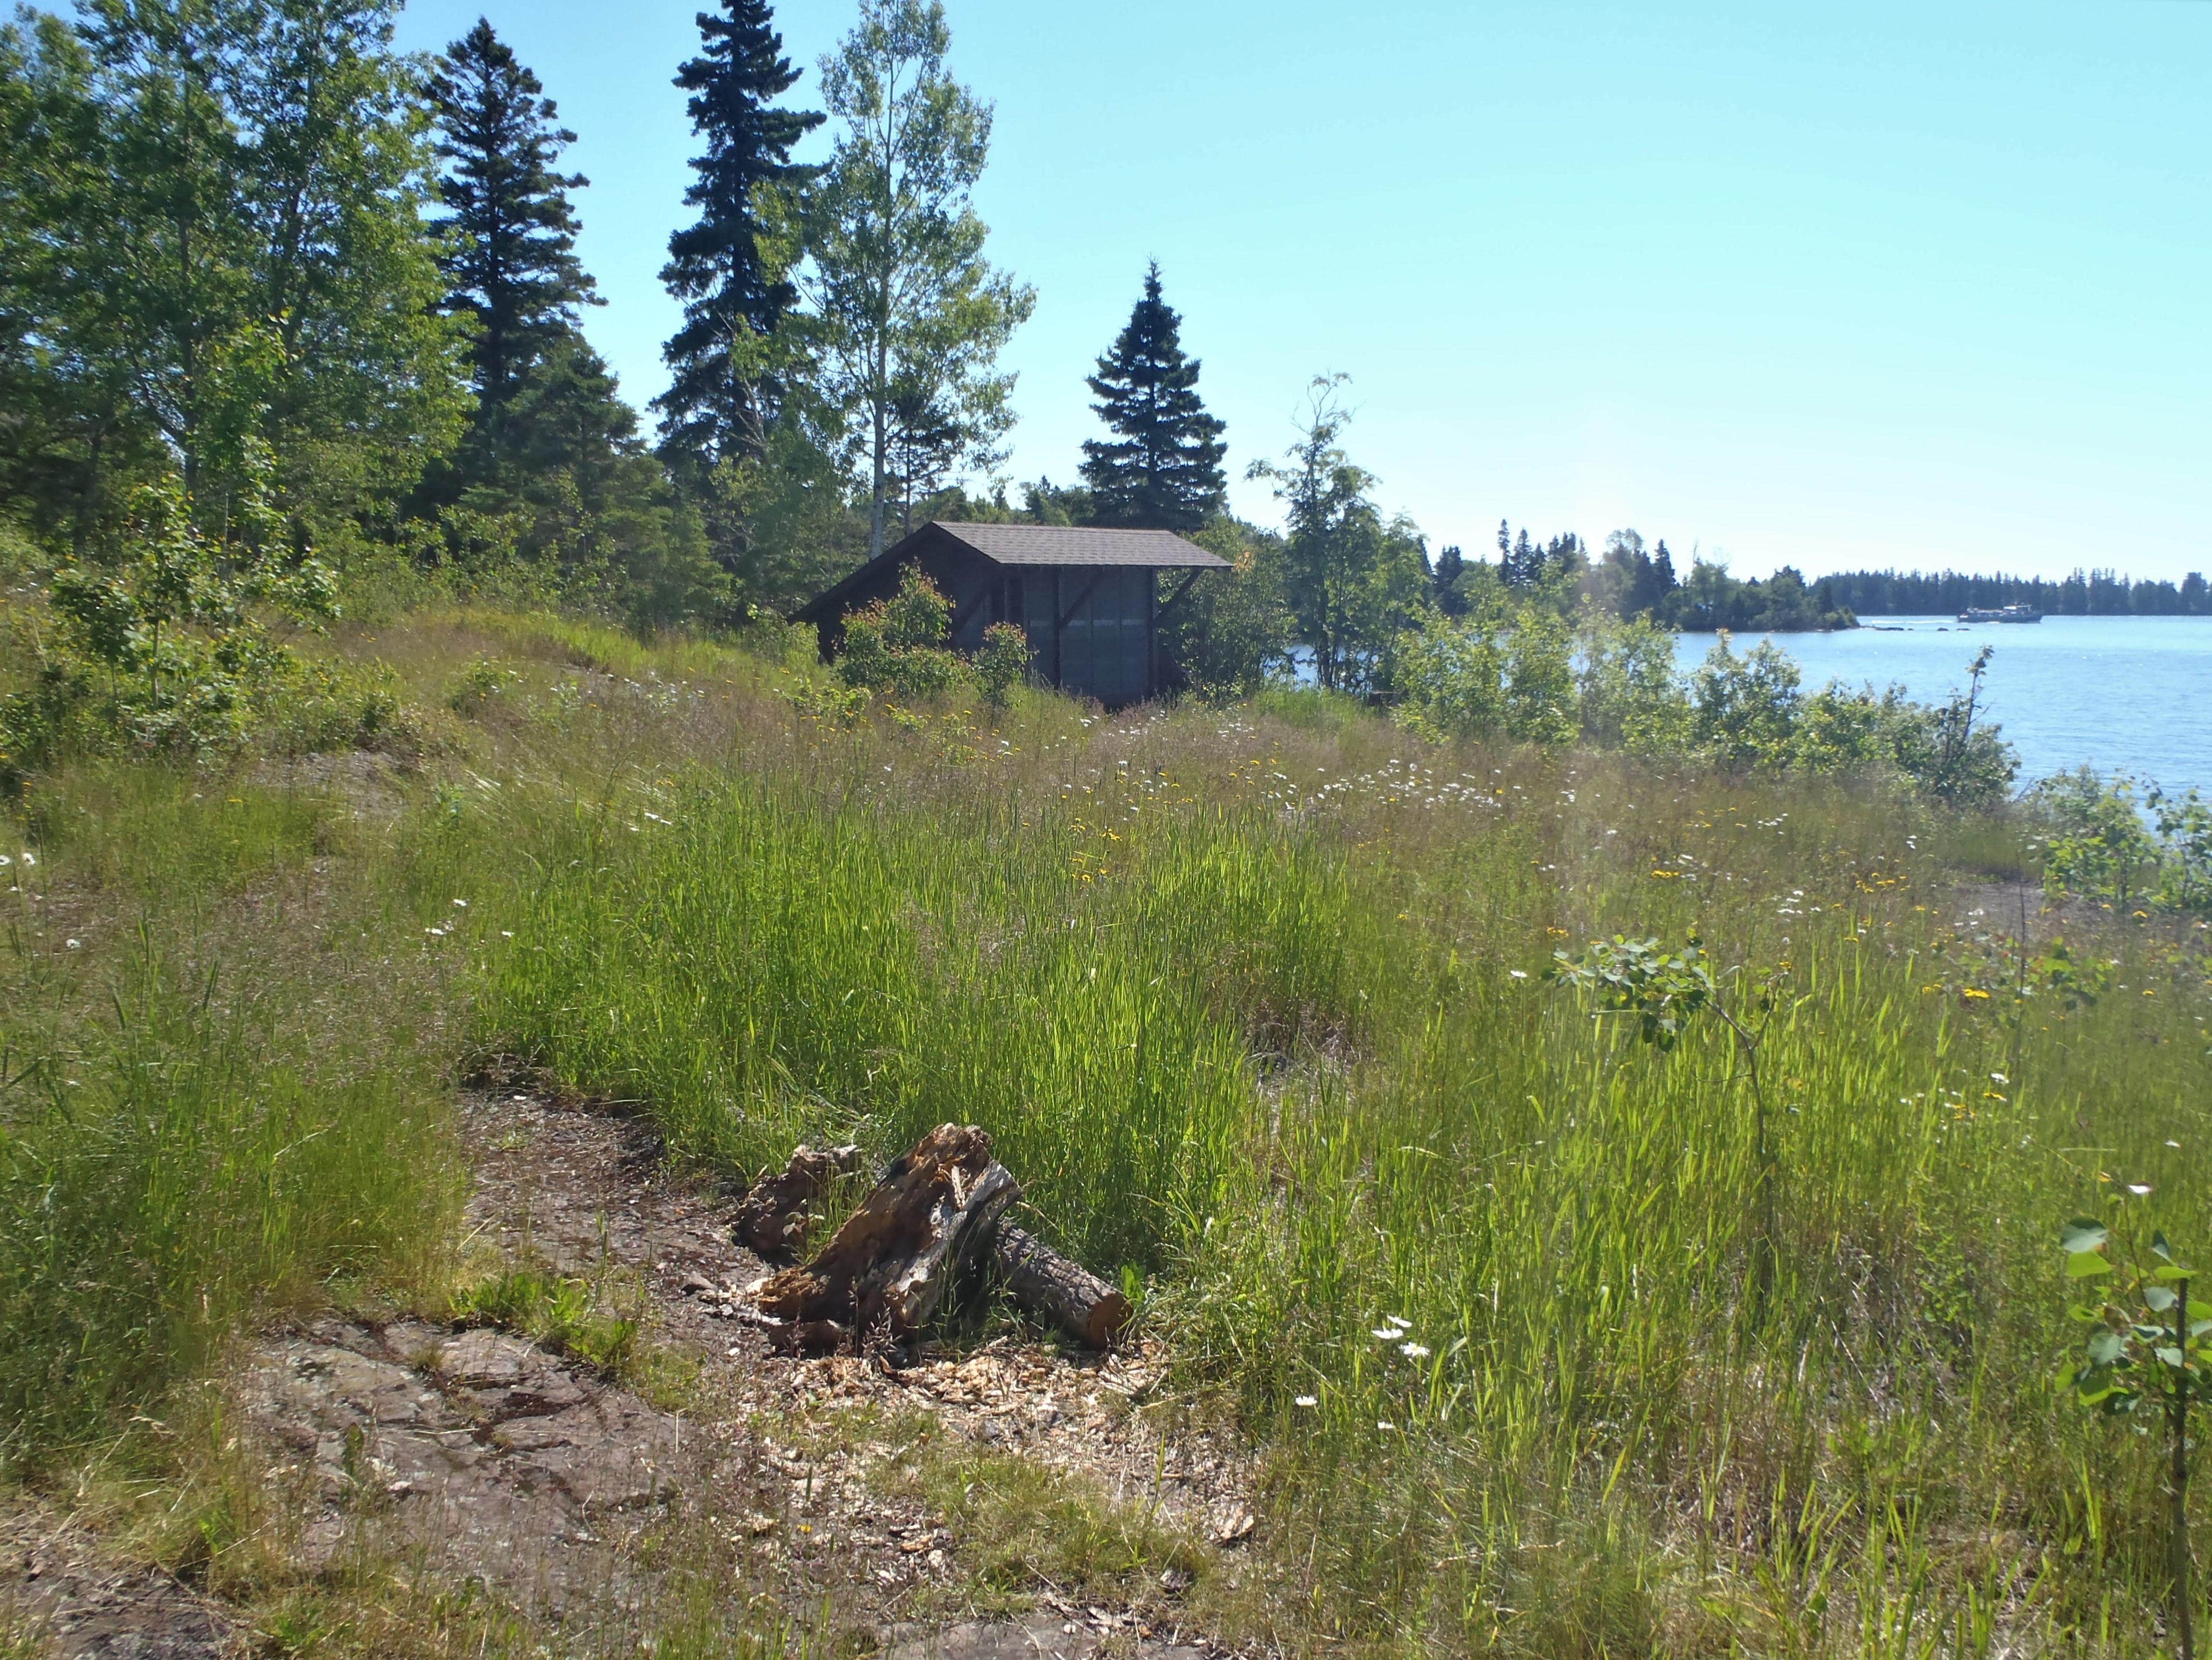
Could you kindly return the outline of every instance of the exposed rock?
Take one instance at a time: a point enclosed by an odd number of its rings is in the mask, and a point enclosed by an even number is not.
[[[1114,1654],[1145,1657],[1146,1660],[1208,1660],[1212,1649],[1164,1635],[1115,1637],[1124,1622],[1102,1610],[1088,1610],[1076,1617],[1042,1614],[1018,1623],[963,1623],[936,1633],[907,1637],[887,1648],[885,1660],[1091,1660],[1115,1638]]]
[[[506,1575],[524,1562],[536,1578],[563,1543],[595,1544],[610,1516],[654,1507],[672,1493],[680,1441],[674,1419],[513,1335],[485,1329],[455,1334],[428,1324],[327,1323],[264,1347],[241,1384],[249,1422],[291,1457],[270,1474],[295,1480],[312,1495],[298,1549],[307,1566],[326,1565],[362,1522],[435,1542],[471,1569]]]

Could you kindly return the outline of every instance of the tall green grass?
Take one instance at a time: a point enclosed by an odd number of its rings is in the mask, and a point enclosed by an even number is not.
[[[104,765],[56,778],[28,803],[0,878],[0,1469],[31,1475],[143,1442],[132,1427],[169,1414],[175,1386],[215,1370],[241,1323],[411,1284],[438,1266],[458,1189],[434,1048],[417,1048],[436,978],[391,961],[392,939],[434,861],[403,860],[405,836],[366,836],[338,797],[191,769]]]
[[[1226,1389],[1269,1444],[1275,1547],[1294,1593],[1269,1605],[1278,1637],[1519,1654],[1994,1652],[1991,1643],[2148,1631],[2158,1598],[2155,1475],[2053,1398],[2046,1380],[2069,1334],[2051,1240],[2059,1219],[2121,1198],[2192,1238],[2212,1233],[2197,1178],[2208,1125],[2202,959],[2136,933],[2110,943],[2128,990],[2090,1006],[2035,1006],[2018,1029],[1966,989],[2003,985],[2014,962],[1949,897],[1952,850],[1971,873],[2004,854],[1991,829],[1835,788],[1422,748],[1375,726],[1271,726],[1198,713],[933,766],[925,739],[863,733],[658,791],[653,817],[581,814],[531,846],[513,945],[487,968],[486,1033],[584,1085],[649,1104],[689,1153],[742,1171],[776,1161],[802,1136],[856,1135],[886,1151],[947,1117],[985,1124],[1062,1243],[1101,1267],[1141,1266],[1192,1380]],[[1758,1173],[1748,1094],[1724,1032],[1701,1031],[1671,1056],[1647,1050],[1540,980],[1553,950],[1618,928],[1679,937],[1694,926],[1748,984],[1778,976],[1763,1061],[1780,1130],[1778,1280],[1763,1301],[1750,1284]]]
[[[950,1119],[985,1124],[1056,1236],[1098,1262],[1157,1268],[1192,1222],[1224,1206],[1260,1123],[1252,1043],[1357,1020],[1343,984],[1346,897],[1331,861],[1309,845],[1241,832],[1231,819],[1199,819],[1146,836],[1143,880],[1116,881],[1110,840],[1103,878],[1073,865],[1074,818],[1057,806],[1036,826],[988,798],[911,817],[857,800],[825,811],[791,789],[698,780],[662,797],[665,815],[582,825],[548,843],[483,998],[489,1039],[595,1091],[652,1104],[682,1152],[742,1171],[780,1162],[799,1139],[857,1134],[887,1151]]]
[[[2104,918],[2073,946],[2112,965],[2094,1000],[2014,1000],[2014,907],[1956,887],[2026,869],[2014,831],[1818,781],[1736,780],[1620,760],[1429,746],[1326,699],[1106,721],[1038,698],[996,723],[903,710],[834,732],[776,696],[785,669],[719,648],[650,646],[555,622],[453,613],[349,642],[431,702],[478,655],[523,666],[440,772],[347,806],[326,786],[105,771],[71,777],[31,808],[69,902],[100,923],[82,959],[21,933],[9,1008],[9,1149],[6,1390],[19,1445],[56,1446],[159,1397],[240,1319],[356,1276],[392,1275],[441,1225],[453,1176],[425,1091],[465,1049],[501,1049],[656,1115],[679,1154],[738,1176],[825,1135],[890,1151],[947,1118],[986,1125],[1053,1237],[1100,1269],[1142,1272],[1186,1389],[1233,1413],[1262,1451],[1265,1505],[1241,1623],[1285,1648],[1540,1656],[2149,1654],[2164,1591],[2157,1469],[2130,1437],[2080,1417],[2048,1383],[2073,1335],[2053,1238],[2065,1216],[2120,1209],[2196,1250],[2212,1239],[2212,1083],[2203,939]],[[1756,1293],[1759,1162],[1740,1059],[1717,1030],[1661,1055],[1541,980],[1553,952],[1617,930],[1678,940],[1694,927],[1736,978],[1777,988],[1764,1055],[1779,1164],[1773,1289]]]
[[[336,1084],[311,1080],[268,1055],[268,1037],[249,1018],[214,1006],[218,985],[179,986],[162,964],[135,964],[119,991],[111,1025],[96,1037],[29,1061],[31,1076],[13,1078],[9,1116],[0,1140],[0,1460],[33,1466],[89,1447],[210,1365],[241,1315],[283,1307],[308,1309],[439,1250],[440,1195],[423,1180],[423,1154],[444,1133],[435,1107],[396,1079],[364,1075]]]

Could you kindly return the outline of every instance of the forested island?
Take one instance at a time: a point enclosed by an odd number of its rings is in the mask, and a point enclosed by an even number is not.
[[[1897,616],[1954,615],[1969,608],[1996,609],[2020,605],[2052,616],[2212,616],[2212,592],[2202,573],[2190,572],[2179,585],[2169,581],[2135,580],[2110,569],[2079,569],[2059,580],[1942,572],[1856,571],[1835,574],[1823,580],[1825,587],[1842,605],[1862,615]]]

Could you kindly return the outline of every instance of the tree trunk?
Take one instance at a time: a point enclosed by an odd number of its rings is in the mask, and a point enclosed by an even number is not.
[[[952,1274],[978,1258],[999,1219],[1020,1192],[1013,1177],[992,1157],[990,1137],[978,1128],[943,1125],[889,1167],[860,1207],[813,1262],[773,1276],[762,1289],[758,1301],[763,1312],[790,1323],[791,1335],[804,1347],[842,1340],[854,1330],[906,1337],[921,1330],[935,1313]]]
[[[993,1241],[993,1256],[1013,1298],[1032,1313],[1051,1320],[1074,1337],[1093,1347],[1108,1348],[1127,1323],[1133,1310],[1123,1292],[1008,1222],[1000,1223]]]
[[[879,332],[876,342],[873,383],[870,389],[872,430],[872,491],[870,560],[880,556],[884,549],[887,427],[887,404],[891,393],[888,376],[888,349],[883,333]],[[886,293],[880,328],[888,329],[889,298]]]

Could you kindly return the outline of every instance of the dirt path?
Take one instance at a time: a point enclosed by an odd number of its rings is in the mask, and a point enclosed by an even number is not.
[[[702,1359],[702,1393],[725,1421],[787,1414],[829,1399],[902,1411],[923,1407],[958,1435],[1093,1480],[1119,1501],[1153,1502],[1194,1532],[1211,1539],[1243,1529],[1249,1472],[1225,1439],[1206,1427],[1180,1426],[1173,1435],[1146,1408],[1165,1368],[1156,1345],[1109,1356],[1066,1352],[1052,1343],[1000,1338],[963,1353],[927,1344],[914,1365],[896,1369],[847,1357],[806,1360],[778,1356],[746,1317],[743,1293],[769,1266],[728,1236],[729,1199],[677,1178],[660,1159],[659,1139],[644,1121],[558,1105],[521,1093],[474,1098],[467,1106],[469,1136],[480,1160],[469,1217],[471,1237],[514,1253],[534,1251],[570,1273],[596,1275],[641,1291],[655,1339],[685,1348]]]
[[[0,1519],[0,1653],[15,1654],[10,1641],[37,1642],[52,1653],[76,1660],[230,1660],[246,1652],[242,1635],[222,1609],[160,1569],[119,1561],[100,1538],[40,1506],[28,1506]]]

